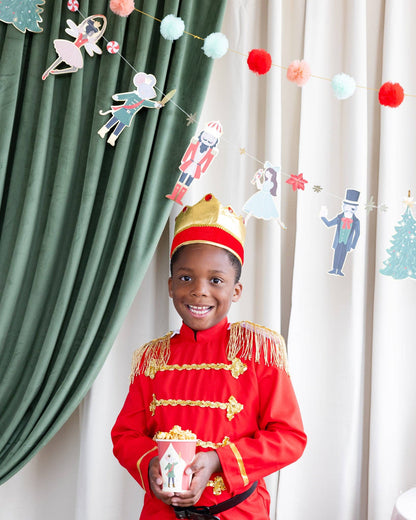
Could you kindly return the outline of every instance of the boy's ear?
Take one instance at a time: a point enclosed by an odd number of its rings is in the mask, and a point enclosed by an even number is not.
[[[240,298],[242,293],[243,287],[241,283],[242,282],[237,282],[234,287],[234,291],[232,299],[232,302],[237,302]]]
[[[168,282],[168,289],[169,295],[172,299],[172,277],[169,277]]]

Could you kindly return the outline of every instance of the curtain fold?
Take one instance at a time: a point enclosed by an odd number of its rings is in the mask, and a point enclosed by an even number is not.
[[[108,1],[83,1],[81,7],[83,17],[101,13],[107,17],[108,25],[103,39],[98,42],[104,54],[91,57],[82,49],[84,65],[77,73],[40,78],[56,57],[53,40],[70,38],[65,32],[67,18],[81,24],[82,15],[67,11],[66,2],[48,2],[43,5],[43,33],[20,33],[12,25],[0,24],[0,107],[3,125],[0,146],[0,394],[0,483],[5,481],[27,462],[61,427],[87,392],[102,365],[138,289],[173,205],[165,197],[176,181],[181,155],[195,129],[186,125],[186,113],[199,113],[213,62],[202,53],[200,41],[186,36],[174,43],[161,38],[159,20],[168,14],[180,15],[189,31],[204,36],[220,29],[226,0],[213,3],[207,0],[197,3],[176,0],[135,2],[136,7],[150,16],[134,11],[126,20],[109,11]],[[134,91],[133,78],[138,71],[156,76],[156,101],[173,88],[177,90],[173,100],[160,110],[142,108],[131,126],[123,131],[113,148],[96,133],[107,120],[98,111],[110,109],[113,93]],[[104,48],[109,39],[120,43],[120,55],[110,55]]]

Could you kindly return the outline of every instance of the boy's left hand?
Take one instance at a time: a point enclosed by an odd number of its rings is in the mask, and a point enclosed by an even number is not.
[[[213,473],[222,471],[220,462],[217,453],[214,451],[202,452],[197,453],[193,461],[186,470],[186,472],[193,475],[190,489],[179,493],[175,493],[171,503],[175,506],[187,507],[192,506],[198,502],[202,494],[205,489],[209,479]]]

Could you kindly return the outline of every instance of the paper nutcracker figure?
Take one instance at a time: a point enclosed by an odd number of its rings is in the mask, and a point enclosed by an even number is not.
[[[206,172],[209,166],[218,153],[217,145],[223,132],[222,126],[219,121],[211,121],[205,127],[198,136],[194,136],[191,140],[181,160],[181,164],[179,167],[181,174],[171,194],[165,196],[183,206],[182,198],[187,191],[194,179],[199,179],[202,174]]]
[[[342,270],[347,254],[351,249],[355,249],[360,233],[360,222],[355,213],[358,207],[359,191],[347,188],[345,198],[342,205],[343,212],[339,214],[333,219],[329,221],[327,218],[327,207],[321,207],[321,219],[327,227],[336,226],[336,230],[332,246],[334,250],[333,267],[328,273],[333,275],[344,276]]]
[[[62,39],[58,39],[54,41],[54,46],[58,56],[54,63],[43,73],[42,80],[45,80],[50,73],[54,75],[77,72],[83,66],[83,57],[80,49],[84,47],[91,57],[95,53],[102,54],[102,50],[95,43],[101,38],[105,31],[107,23],[106,17],[102,15],[94,15],[86,18],[77,26],[72,20],[67,20],[68,28],[64,31],[75,39],[74,42]],[[69,67],[61,68],[57,68],[63,62]]]
[[[283,229],[287,229],[284,223],[280,220],[278,210],[276,204],[277,190],[278,186],[277,177],[281,167],[274,167],[270,162],[266,161],[264,168],[257,170],[251,181],[252,185],[254,183],[259,191],[250,197],[243,206],[243,211],[247,214],[244,220],[246,225],[251,216],[265,220],[273,220],[280,225]]]
[[[113,146],[121,133],[125,128],[130,126],[135,115],[143,108],[162,108],[167,101],[171,98],[175,91],[171,91],[161,102],[151,101],[156,95],[154,87],[156,80],[155,76],[143,72],[139,72],[133,77],[133,82],[136,87],[134,91],[114,94],[112,98],[117,101],[124,101],[124,104],[120,105],[112,106],[110,110],[104,112],[100,110],[100,115],[113,114],[109,121],[97,132],[103,139],[113,126],[116,126],[113,132],[106,141]]]

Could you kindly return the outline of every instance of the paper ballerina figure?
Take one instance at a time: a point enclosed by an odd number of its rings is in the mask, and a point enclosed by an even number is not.
[[[321,207],[321,211],[320,215],[321,219],[327,227],[336,226],[336,230],[332,247],[334,250],[333,263],[333,267],[328,273],[332,275],[344,276],[342,270],[347,254],[351,249],[355,249],[360,233],[360,222],[355,213],[358,207],[359,191],[347,188],[345,198],[342,205],[343,212],[339,214],[333,219],[329,221],[327,218],[327,209],[325,206]]]
[[[55,75],[76,72],[83,67],[83,57],[80,49],[84,47],[89,55],[102,54],[102,50],[95,43],[101,38],[105,31],[107,23],[106,17],[102,15],[93,15],[86,18],[77,26],[72,20],[67,20],[67,25],[70,27],[65,29],[66,33],[75,38],[74,42],[62,39],[54,40],[54,46],[58,56],[54,63],[43,73],[42,78],[44,81],[50,73]],[[57,68],[63,62],[69,67],[61,68]]]
[[[219,121],[210,121],[197,137],[196,134],[191,140],[181,160],[181,164],[179,167],[181,174],[171,194],[165,196],[183,206],[181,199],[187,191],[194,179],[199,179],[202,174],[206,172],[209,166],[218,153],[217,145],[223,132],[222,126]]]
[[[261,219],[268,220],[273,220],[280,225],[282,229],[287,229],[284,223],[280,220],[278,210],[276,204],[277,189],[278,187],[277,176],[280,171],[280,167],[273,167],[271,163],[266,161],[263,169],[257,170],[250,183],[255,184],[259,191],[250,197],[243,206],[243,211],[247,214],[244,220],[246,224],[251,216]]]
[[[125,128],[130,126],[135,115],[143,108],[155,108],[160,109],[173,97],[175,90],[170,91],[160,102],[150,100],[156,96],[154,87],[156,80],[155,76],[143,72],[139,72],[134,76],[133,80],[136,90],[123,93],[114,94],[112,98],[117,101],[124,101],[124,104],[120,105],[112,106],[110,110],[104,112],[100,110],[101,115],[113,114],[109,121],[97,132],[103,139],[113,126],[116,126],[113,132],[106,141],[113,146],[121,133]]]

